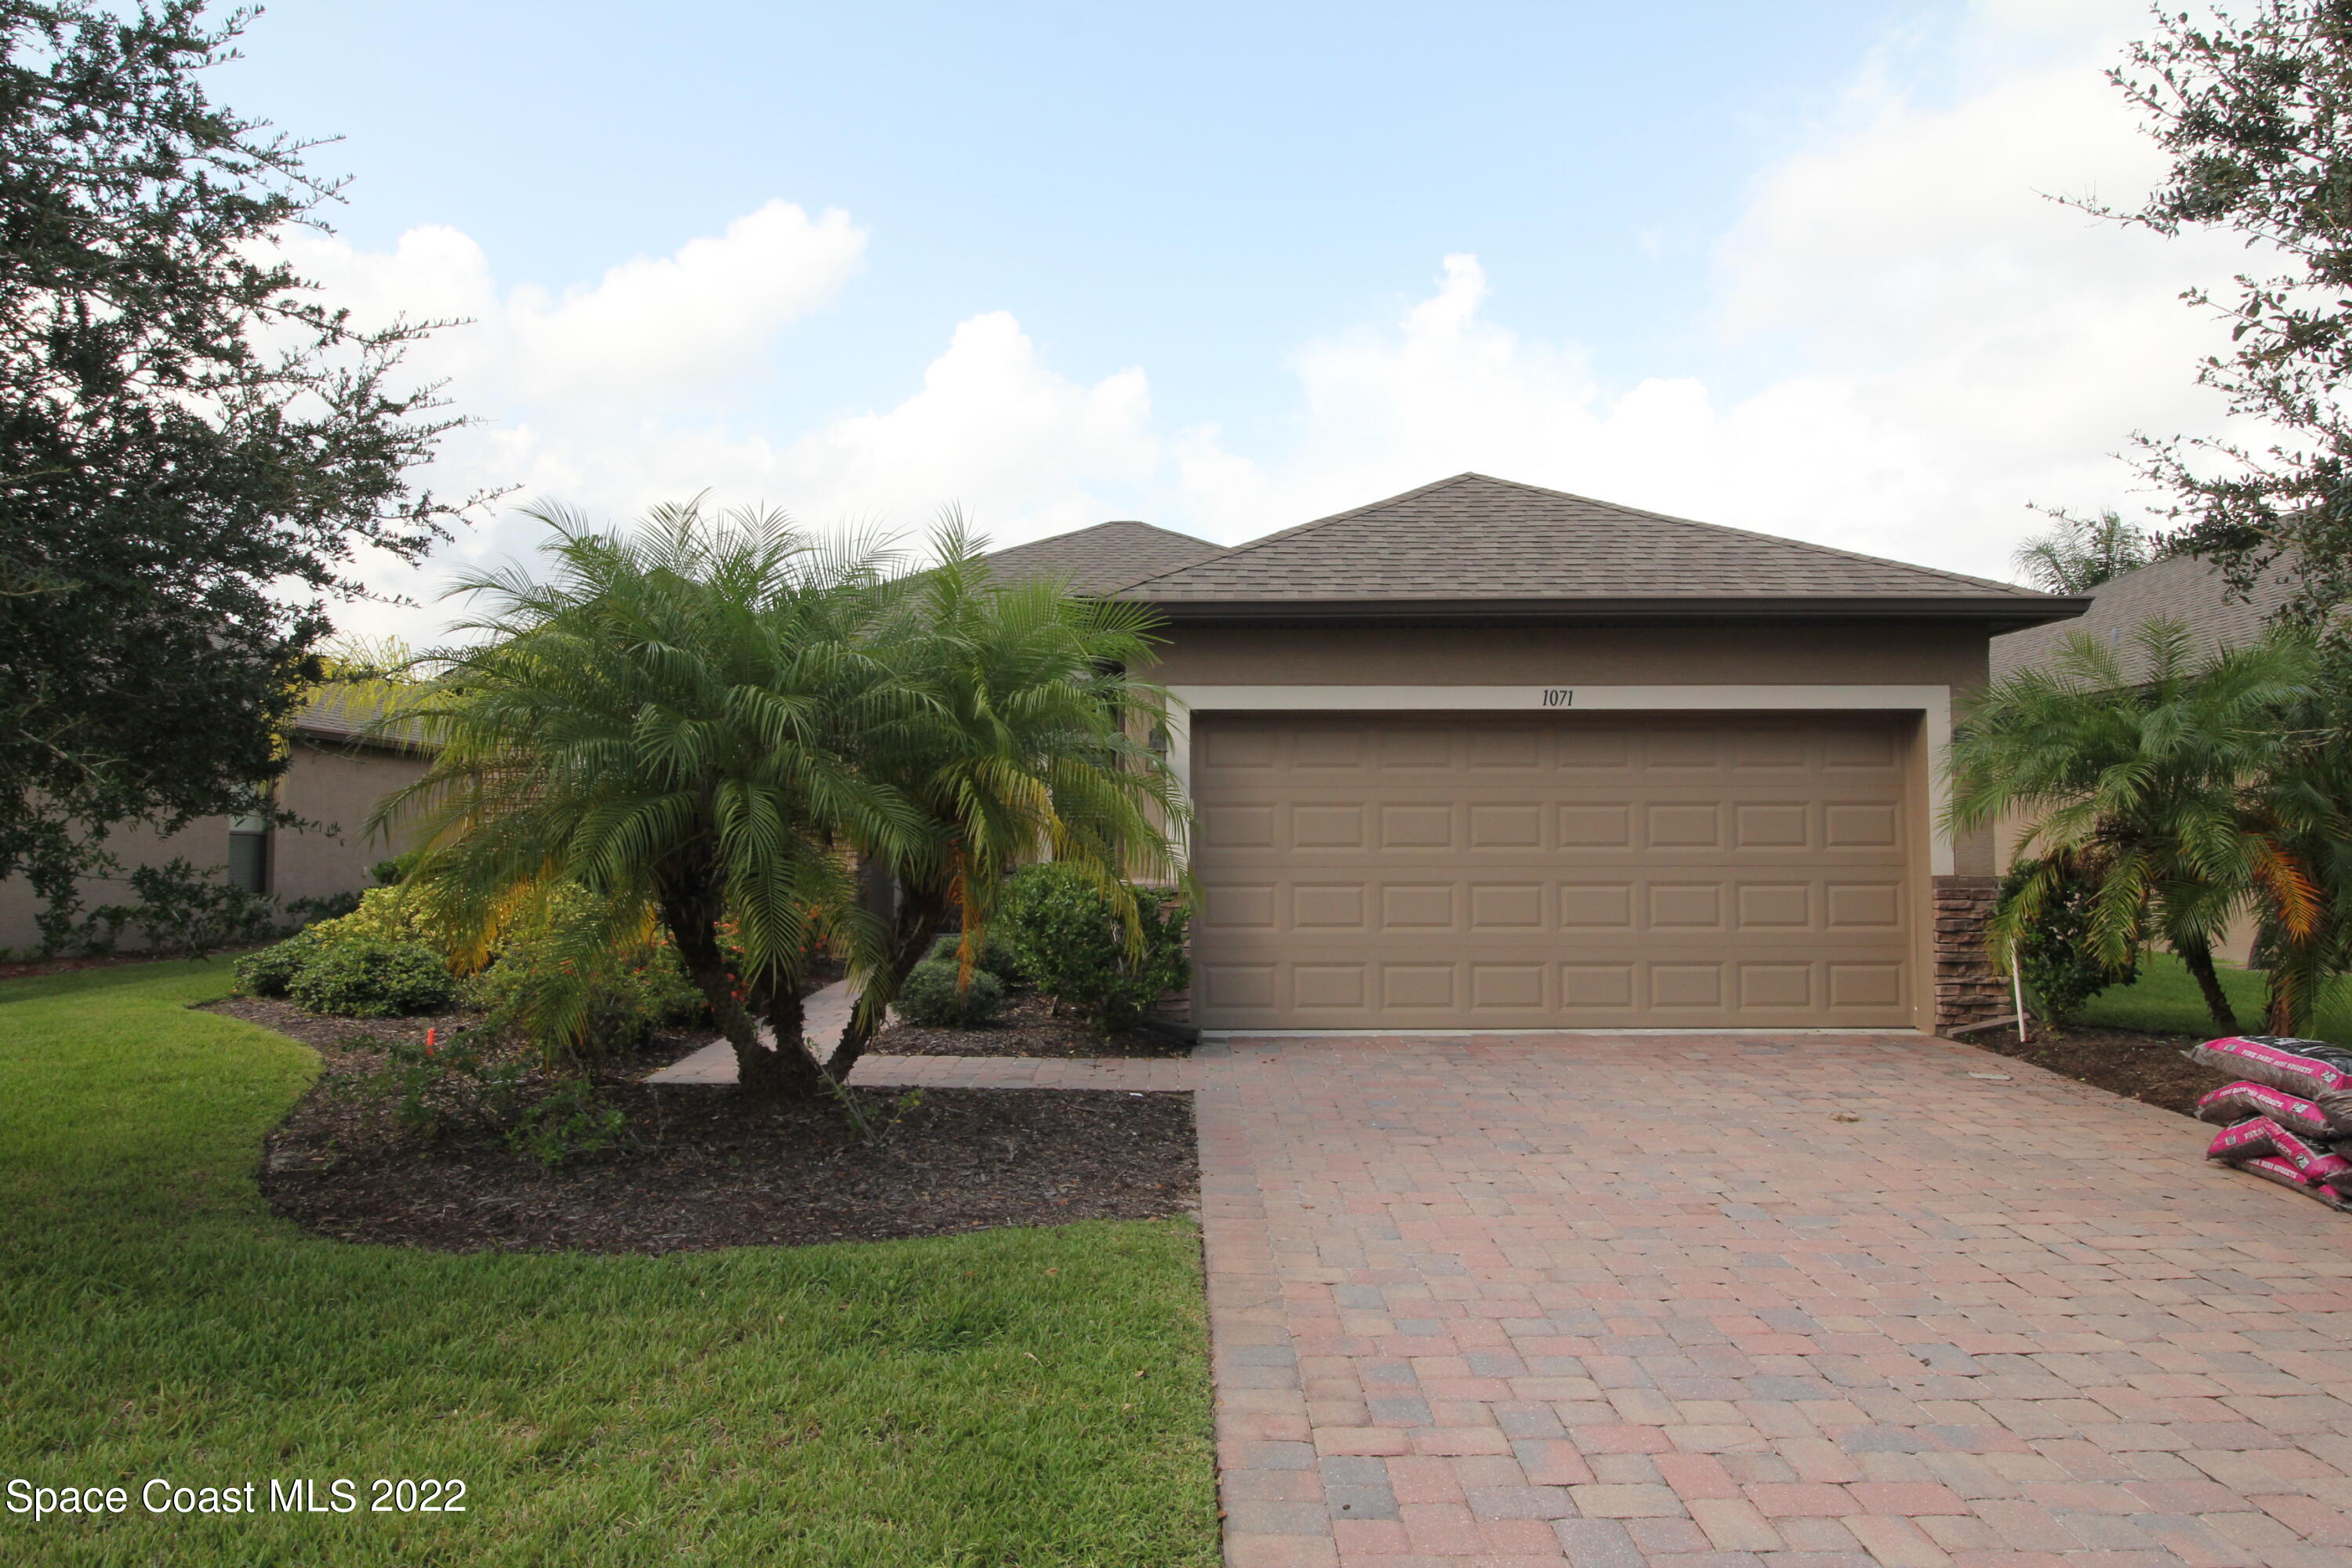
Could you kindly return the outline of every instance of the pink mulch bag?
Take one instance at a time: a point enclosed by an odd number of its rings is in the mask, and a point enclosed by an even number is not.
[[[2289,1162],[2271,1157],[2259,1157],[2245,1161],[2235,1168],[2301,1192],[2339,1210],[2352,1209],[2352,1201],[2328,1185],[2310,1184]]]
[[[2304,1139],[2325,1139],[2337,1131],[2326,1107],[2263,1084],[2242,1079],[2209,1092],[2197,1100],[2197,1116],[2207,1122],[2228,1126],[2251,1119],[2266,1117]],[[2347,1095],[2347,1109],[2352,1109],[2352,1094]]]
[[[2337,1090],[2323,1090],[2313,1097],[2313,1101],[2327,1123],[2332,1133],[2339,1137],[2352,1137],[2352,1089]]]
[[[2189,1059],[2218,1071],[2278,1089],[2305,1100],[2315,1100],[2320,1094],[2352,1090],[2352,1076],[2317,1059],[2263,1041],[2230,1036],[2193,1047],[2187,1054]]]
[[[2258,1117],[2225,1130],[2213,1139],[2207,1151],[2207,1158],[2238,1165],[2262,1159],[2294,1170],[2301,1184],[2313,1185],[2352,1173],[2352,1162],[2304,1140],[2268,1117]]]

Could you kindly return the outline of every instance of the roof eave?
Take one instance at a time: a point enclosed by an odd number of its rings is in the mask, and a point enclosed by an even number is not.
[[[349,752],[373,752],[382,754],[409,756],[432,756],[441,750],[438,742],[421,737],[405,737],[385,732],[372,732],[316,724],[296,720],[289,728],[289,738],[319,747]]]
[[[2092,604],[2087,597],[1944,595],[1925,596],[1640,598],[1620,597],[1584,599],[1319,600],[1308,599],[1160,600],[1137,595],[1172,625],[1203,626],[1479,626],[1769,625],[1847,622],[1970,623],[1996,634],[2080,616]]]

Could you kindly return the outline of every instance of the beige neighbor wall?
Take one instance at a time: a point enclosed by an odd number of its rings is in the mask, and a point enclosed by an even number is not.
[[[282,900],[321,897],[372,886],[370,867],[395,851],[364,833],[364,820],[381,797],[422,775],[427,762],[415,753],[323,745],[298,738],[278,789],[281,804],[319,826],[308,831],[276,830],[271,834],[269,890]],[[201,870],[221,870],[226,865],[230,820],[224,816],[201,819],[168,837],[137,826],[116,830],[108,846],[123,866],[123,875],[87,880],[82,886],[85,911],[102,905],[135,901],[127,874],[134,868],[183,858]],[[0,948],[22,956],[37,947],[39,901],[22,878],[0,880]],[[141,945],[137,931],[125,930],[121,944],[128,949]]]
[[[1988,680],[1990,634],[1981,626],[1877,623],[1832,626],[1405,627],[1336,628],[1171,627],[1147,679],[1171,687],[1250,685],[1528,685],[1947,686],[1957,699]],[[1937,930],[1952,919],[1937,906],[1939,889],[1948,902],[1954,883],[1973,890],[1975,919],[1990,893],[1979,884],[1994,874],[1997,847],[1991,831],[1963,836],[1954,843],[1954,875],[1940,890],[1920,867],[1917,973],[1937,978],[1921,991],[1920,1027],[1949,1027],[1986,1012],[1997,1003],[1966,932],[1948,932],[1939,951]],[[1916,845],[1931,842],[1927,736],[1915,725],[1908,749]]]

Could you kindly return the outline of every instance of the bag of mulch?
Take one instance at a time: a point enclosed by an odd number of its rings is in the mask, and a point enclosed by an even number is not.
[[[2268,1118],[2300,1137],[2312,1141],[2335,1136],[2338,1129],[2322,1105],[2250,1080],[2240,1080],[2208,1092],[2198,1100],[2196,1116],[2208,1122],[2229,1127],[2253,1118]],[[2352,1110],[2352,1095],[2346,1095],[2347,1110]]]
[[[2326,1121],[2332,1135],[2352,1139],[2352,1089],[2335,1090],[2322,1090],[2312,1096],[2312,1102]]]
[[[2204,1042],[2186,1053],[2188,1059],[2226,1075],[2274,1088],[2304,1100],[2316,1102],[2320,1093],[2352,1090],[2352,1074],[2276,1044],[2275,1039],[2230,1037]]]
[[[2234,1168],[2294,1189],[2341,1211],[2352,1211],[2352,1200],[2330,1186],[2309,1184],[2289,1163],[2271,1157],[2259,1157],[2243,1162]]]
[[[2240,1165],[2260,1159],[2280,1163],[2297,1173],[2300,1184],[2313,1186],[2340,1176],[2352,1175],[2352,1162],[2329,1151],[2325,1145],[2315,1146],[2268,1117],[2258,1117],[2222,1131],[2209,1144],[2207,1159]]]
[[[2242,1037],[2256,1043],[2278,1047],[2320,1061],[2352,1078],[2352,1049],[2325,1041],[2287,1037],[2262,1036],[2246,1036]]]

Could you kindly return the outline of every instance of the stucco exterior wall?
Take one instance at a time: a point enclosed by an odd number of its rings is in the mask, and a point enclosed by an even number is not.
[[[1160,658],[1146,677],[1167,686],[1274,684],[1289,685],[1943,685],[1959,694],[1980,688],[1988,679],[1990,638],[1983,628],[1916,622],[1812,626],[1431,627],[1174,627],[1164,631]],[[1980,878],[1996,872],[1995,835],[1981,831],[1954,839],[1954,874]]]
[[[420,757],[396,752],[331,748],[297,741],[278,791],[286,807],[320,826],[309,831],[275,830],[271,835],[269,890],[282,900],[319,897],[372,886],[369,868],[404,846],[388,847],[363,833],[364,819],[382,796],[420,776],[427,763]],[[135,901],[127,874],[135,868],[183,858],[200,869],[222,869],[227,862],[230,820],[225,816],[202,819],[168,837],[138,826],[116,830],[108,846],[122,865],[123,875],[83,883],[84,910],[107,904]],[[39,901],[21,877],[0,881],[0,948],[21,956],[37,946]],[[139,946],[138,932],[125,930],[121,945]]]
[[[320,825],[315,831],[273,833],[270,890],[282,900],[320,897],[372,886],[369,867],[409,847],[405,840],[390,841],[364,831],[367,817],[384,795],[420,778],[428,764],[425,758],[410,754],[300,746],[280,786],[279,798],[288,810]]]
[[[1974,689],[1986,679],[1990,641],[1982,628],[1896,623],[1822,626],[1380,627],[1349,628],[1175,627],[1163,630],[1160,662],[1148,672],[1151,679],[1169,685],[1265,683],[1398,684],[1944,684]]]

